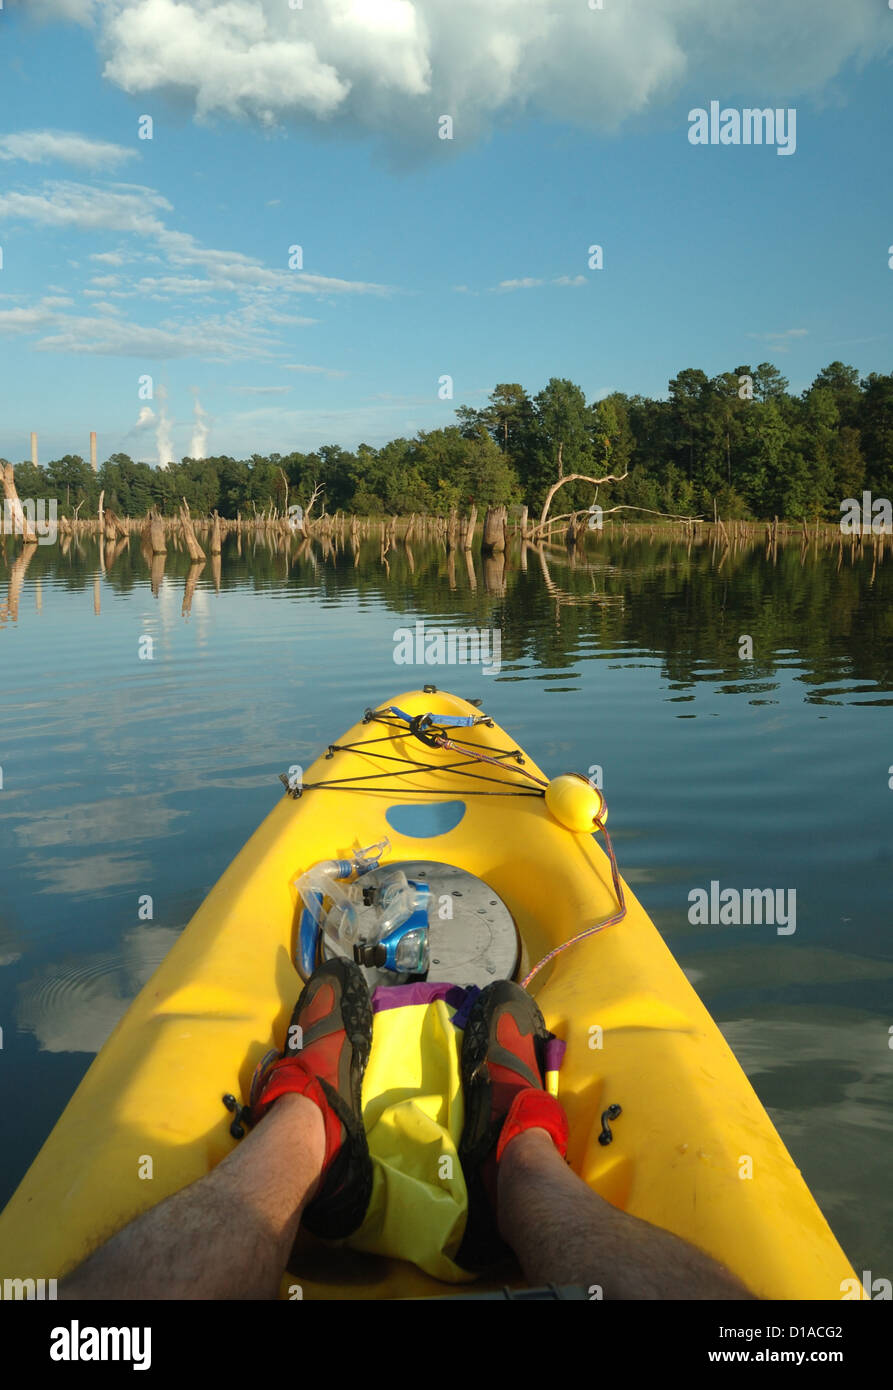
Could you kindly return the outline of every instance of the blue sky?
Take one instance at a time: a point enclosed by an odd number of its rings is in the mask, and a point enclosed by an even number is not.
[[[519,381],[535,393],[551,375],[571,377],[594,399],[614,389],[663,396],[669,377],[688,365],[714,372],[771,359],[800,391],[829,360],[890,372],[893,220],[889,102],[893,13],[868,0],[736,4],[704,0],[656,0],[590,12],[584,0],[493,0],[486,8],[458,0],[309,0],[295,13],[278,0],[31,0],[25,8],[8,0],[0,15],[0,456],[22,460],[37,429],[42,460],[88,449],[89,430],[98,430],[100,459],[119,449],[150,462],[194,452],[236,454],[380,442],[452,421],[457,404],[481,405],[497,381]],[[727,107],[796,107],[796,149],[690,144],[688,112],[715,99]],[[437,139],[438,116],[453,114],[454,140]],[[153,116],[153,140],[137,139],[139,116]],[[588,268],[590,244],[604,247],[604,269]],[[303,247],[303,270],[288,269],[291,245]],[[454,399],[439,399],[438,381],[452,376]],[[139,398],[139,378],[153,378],[154,399]]]

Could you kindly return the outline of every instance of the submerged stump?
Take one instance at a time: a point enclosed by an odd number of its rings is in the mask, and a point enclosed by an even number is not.
[[[499,554],[505,551],[506,545],[507,519],[507,509],[505,505],[495,507],[488,507],[485,517],[482,542],[482,550],[487,554]]]
[[[194,564],[204,562],[206,558],[205,553],[197,539],[190,514],[188,504],[184,498],[181,505],[180,514],[182,534],[191,560]]]

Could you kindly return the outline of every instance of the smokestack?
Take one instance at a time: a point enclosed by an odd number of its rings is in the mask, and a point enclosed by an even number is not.
[[[32,465],[37,466],[38,464],[38,453],[37,432],[31,432],[31,457]]]
[[[94,473],[98,471],[97,456],[97,440],[96,431],[90,432],[90,460],[92,469]]]

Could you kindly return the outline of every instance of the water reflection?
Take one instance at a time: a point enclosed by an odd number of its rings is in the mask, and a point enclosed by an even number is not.
[[[52,1052],[97,1052],[134,998],[176,941],[180,932],[169,928],[144,926],[124,933],[116,951],[83,955],[46,966],[18,987],[18,1025],[21,1031],[34,1035],[41,1050]]]
[[[694,686],[707,681],[725,695],[772,696],[779,671],[794,669],[808,702],[888,705],[893,685],[893,580],[885,536],[858,546],[741,542],[723,547],[617,534],[590,539],[585,550],[515,541],[504,554],[488,555],[417,539],[409,545],[382,529],[381,536],[338,538],[337,531],[314,539],[267,531],[226,536],[220,554],[195,564],[179,549],[160,555],[134,536],[100,548],[94,537],[65,535],[56,547],[4,545],[0,560],[6,571],[6,599],[0,606],[0,629],[51,611],[54,591],[92,590],[94,613],[101,616],[103,591],[118,598],[148,587],[156,599],[179,590],[181,617],[190,617],[198,593],[214,593],[224,602],[235,592],[277,591],[280,598],[375,601],[396,613],[412,610],[501,629],[504,665],[515,679],[535,668],[571,672],[581,655],[622,656],[635,652],[659,661],[677,702]]]

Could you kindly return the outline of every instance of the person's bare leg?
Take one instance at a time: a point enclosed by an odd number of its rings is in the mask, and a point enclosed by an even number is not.
[[[282,1095],[261,1123],[221,1163],[206,1176],[144,1213],[97,1250],[58,1287],[60,1299],[263,1299],[275,1297],[307,1202],[315,1193],[325,1153],[324,1123],[319,1107],[303,1095]]]
[[[515,1253],[529,1284],[600,1286],[604,1299],[750,1299],[754,1297],[734,1276],[708,1256],[676,1236],[616,1208],[592,1191],[565,1163],[545,1129],[529,1129],[508,1143],[498,1167],[498,1222],[501,1235]]]

